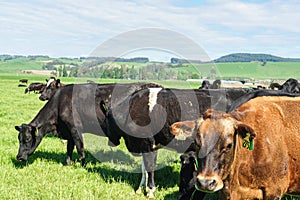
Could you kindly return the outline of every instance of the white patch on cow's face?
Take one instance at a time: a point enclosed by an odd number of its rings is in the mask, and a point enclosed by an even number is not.
[[[157,96],[160,90],[161,92],[162,88],[149,88],[149,100],[148,104],[149,106],[149,110],[151,113],[153,109],[157,102]]]
[[[48,86],[55,80],[52,78],[47,82],[46,87],[50,87]]]
[[[224,134],[225,132],[227,136],[229,134],[232,135],[234,134],[234,129],[233,122],[230,120],[221,120],[221,124],[224,128]]]

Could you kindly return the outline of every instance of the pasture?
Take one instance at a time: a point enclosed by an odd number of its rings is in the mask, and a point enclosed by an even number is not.
[[[45,137],[37,149],[27,162],[21,163],[16,160],[17,151],[19,146],[17,136],[17,132],[14,127],[23,123],[29,123],[45,103],[39,100],[37,94],[24,94],[24,88],[17,88],[18,80],[22,78],[26,78],[32,82],[39,81],[43,82],[47,77],[32,75],[1,75],[0,78],[0,129],[1,133],[0,146],[0,162],[1,170],[0,199],[7,199],[117,199],[132,200],[145,199],[145,195],[137,195],[133,193],[138,187],[141,178],[140,169],[141,158],[132,156],[126,149],[124,142],[118,147],[107,147],[107,138],[86,134],[84,137],[86,148],[86,167],[82,168],[78,159],[69,166],[63,166],[66,156],[66,144],[62,142],[59,138],[54,137],[50,134]],[[178,192],[180,163],[179,162],[179,154],[173,151],[167,150],[159,150],[157,166],[158,170],[155,173],[155,179],[157,186],[156,199],[177,199]],[[192,87],[197,88],[199,83],[187,83],[172,81],[157,82],[167,87],[176,87],[185,88]],[[68,83],[72,83],[85,82],[85,79],[63,78],[61,82]],[[214,195],[210,195],[206,199],[213,199]],[[115,80],[103,80],[103,82],[112,82]],[[289,196],[285,199],[297,199]],[[75,150],[74,159],[78,158]],[[91,80],[99,82],[96,78]]]

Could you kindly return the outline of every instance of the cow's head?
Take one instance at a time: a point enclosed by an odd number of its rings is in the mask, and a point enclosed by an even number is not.
[[[60,82],[60,79],[56,79],[55,77],[52,77],[48,80],[46,79],[47,84],[46,85],[42,91],[41,90],[41,94],[39,98],[39,99],[43,101],[48,100],[49,100],[51,96],[55,93],[56,90],[62,86],[64,85]]]
[[[18,137],[19,143],[20,144],[18,153],[17,158],[17,160],[22,161],[26,161],[31,153],[32,148],[35,144],[36,138],[35,131],[36,133],[36,128],[26,124],[22,124],[21,126],[15,126],[15,129],[20,132],[19,133]]]
[[[255,137],[255,134],[252,128],[233,118],[229,113],[219,112],[212,110],[208,110],[198,120],[192,121],[185,121],[172,124],[171,131],[175,136],[176,138],[183,139],[187,137],[193,137],[195,131],[195,141],[197,148],[196,153],[199,165],[196,185],[196,189],[207,192],[215,192],[223,188],[224,184],[223,181],[226,179],[230,172],[231,167],[234,161],[236,149],[238,140],[248,138],[252,142]]]

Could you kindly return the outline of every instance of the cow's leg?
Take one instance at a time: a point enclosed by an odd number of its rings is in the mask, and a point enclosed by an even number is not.
[[[149,190],[148,195],[147,193],[148,198],[154,198],[156,189],[154,179],[154,174],[155,166],[157,155],[157,151],[152,151],[154,152],[144,153],[143,154],[143,159],[145,166],[146,173],[148,174],[148,184]]]
[[[72,156],[75,144],[74,145],[74,140],[71,138],[72,139],[68,139],[67,146],[67,157],[65,165],[70,165],[72,158]]]
[[[85,157],[84,146],[83,142],[82,133],[81,133],[78,131],[73,131],[72,136],[75,143],[76,148],[81,160],[81,164],[83,168],[85,165]]]
[[[140,194],[146,189],[148,182],[148,174],[145,169],[144,159],[142,159],[142,176],[140,184],[138,190],[137,188],[136,194]]]

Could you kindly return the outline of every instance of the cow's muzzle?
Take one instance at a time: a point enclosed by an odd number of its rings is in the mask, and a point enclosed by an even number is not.
[[[196,184],[195,186],[197,190],[203,191],[208,193],[212,193],[217,191],[223,188],[223,181],[219,179],[214,177],[207,178],[199,177],[198,175]]]
[[[18,155],[17,154],[16,159],[21,162],[26,161],[27,161],[28,157],[29,156],[23,155]]]
[[[42,101],[48,100],[47,99],[47,98],[43,96],[41,96],[38,98]]]

